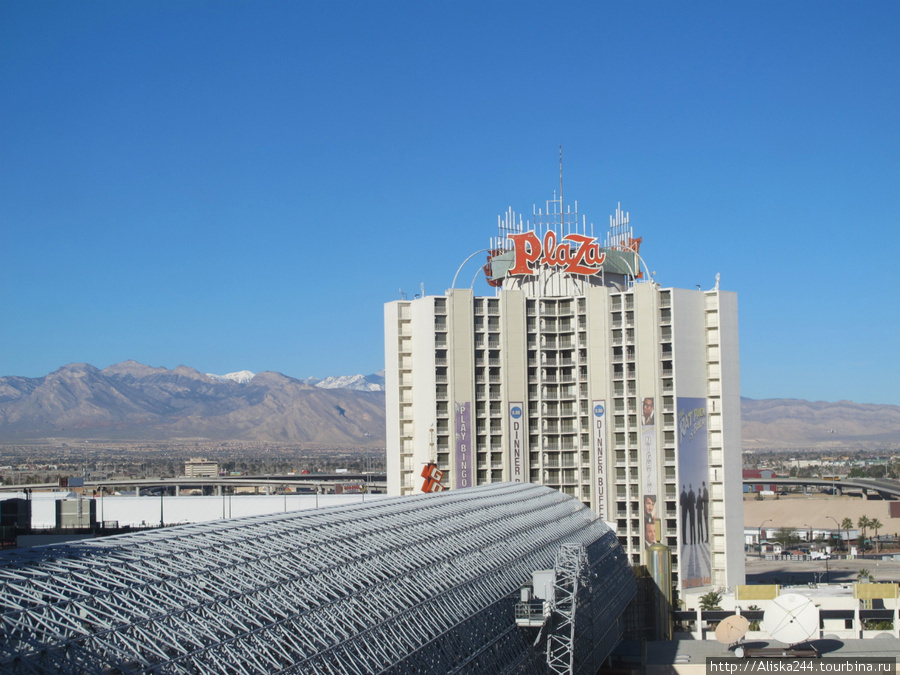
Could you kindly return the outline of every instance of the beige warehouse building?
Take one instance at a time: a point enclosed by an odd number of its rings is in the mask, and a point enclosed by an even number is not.
[[[422,467],[433,462],[442,472],[425,489],[452,489],[493,482],[520,481],[549,485],[583,502],[612,525],[634,562],[641,562],[645,548],[656,540],[671,547],[680,588],[730,587],[744,581],[740,453],[740,396],[736,294],[718,289],[701,291],[663,287],[650,277],[639,255],[640,240],[634,238],[627,214],[618,208],[601,243],[575,208],[564,208],[561,196],[534,213],[532,225],[510,211],[498,220],[498,234],[486,248],[488,282],[496,288],[493,296],[479,298],[469,289],[450,288],[444,295],[389,302],[385,307],[388,486],[391,494],[409,494],[423,490]]]

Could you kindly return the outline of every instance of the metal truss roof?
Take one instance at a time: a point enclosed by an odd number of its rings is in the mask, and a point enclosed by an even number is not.
[[[611,531],[580,503],[547,487],[510,482],[419,496],[386,499],[349,506],[183,526],[62,545],[16,550],[0,556],[0,672],[306,673],[459,673],[548,672],[545,660],[514,622],[515,594],[534,570],[552,568],[563,543],[589,547],[602,538],[610,550],[618,546]],[[615,549],[616,566],[628,569],[627,555]]]

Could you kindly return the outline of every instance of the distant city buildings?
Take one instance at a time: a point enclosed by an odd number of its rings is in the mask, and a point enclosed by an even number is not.
[[[199,478],[203,477],[212,478],[219,476],[219,467],[218,462],[213,461],[202,458],[192,458],[185,462],[184,471],[184,476],[190,478]]]
[[[635,562],[643,562],[645,548],[658,541],[672,549],[679,587],[731,586],[744,580],[741,487],[741,425],[736,294],[714,287],[708,290],[665,289],[651,277],[639,254],[641,239],[634,238],[627,214],[617,209],[602,244],[574,208],[564,208],[561,196],[527,223],[510,210],[499,221],[499,236],[489,243],[484,271],[496,294],[479,298],[468,288],[452,288],[442,295],[390,302],[385,307],[388,492],[403,494],[509,481],[545,484],[577,499],[615,527],[618,538]]]

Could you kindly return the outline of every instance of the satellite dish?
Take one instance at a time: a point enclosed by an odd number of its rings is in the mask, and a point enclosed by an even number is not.
[[[743,616],[739,615],[732,615],[720,622],[715,631],[715,636],[717,641],[727,645],[731,645],[740,641],[748,631],[750,626],[749,620]]]
[[[762,628],[774,639],[789,645],[793,645],[808,641],[819,629],[819,610],[809,598],[796,594],[784,594],[775,598],[770,606],[765,610],[762,624]]]

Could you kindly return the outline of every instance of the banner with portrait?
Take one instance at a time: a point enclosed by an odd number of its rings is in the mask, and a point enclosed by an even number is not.
[[[644,539],[644,546],[648,547],[657,542],[657,538],[659,515],[659,506],[657,440],[655,420],[655,399],[651,397],[645,397],[642,401],[640,448],[640,455],[643,501],[642,520],[642,535]]]
[[[709,470],[707,416],[707,398],[677,398],[677,442],[679,487],[678,512],[680,538],[679,563],[682,588],[692,588],[709,585],[711,581],[711,562],[709,528]]]

